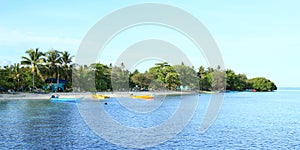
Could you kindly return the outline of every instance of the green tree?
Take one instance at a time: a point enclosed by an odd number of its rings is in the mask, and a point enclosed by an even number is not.
[[[226,84],[225,86],[226,82],[225,76],[226,76],[225,72],[218,69],[216,70],[215,70],[212,72],[210,72],[211,78],[212,76],[211,84],[212,90],[216,91],[225,90],[226,88]]]
[[[14,89],[18,91],[19,91],[20,86],[20,82],[24,81],[23,80],[24,74],[24,72],[22,68],[20,68],[20,64],[18,63],[13,65],[12,65],[9,67],[10,71],[9,78],[13,84],[14,87],[12,88]]]
[[[148,89],[153,79],[153,75],[147,72],[143,73],[135,72],[132,76],[131,78],[132,80],[135,84],[136,85],[140,86],[139,87]]]
[[[94,92],[96,91],[95,84],[95,72],[90,68],[86,65],[82,65],[84,66],[79,66],[76,68],[74,68],[73,72],[72,85],[75,91],[89,91]]]
[[[180,82],[181,80],[181,85],[185,87],[188,87],[192,89],[197,88],[199,88],[199,85],[197,79],[198,81],[197,76],[197,74],[195,70],[194,69],[189,67],[190,66],[186,66],[182,63],[181,65],[175,65],[174,67],[179,76]]]
[[[160,82],[165,83],[165,78],[168,72],[167,72],[166,68],[170,66],[167,62],[164,62],[160,63],[156,63],[155,66],[150,68],[149,71],[149,72],[153,74],[154,78]]]
[[[170,90],[176,90],[177,88],[181,83],[179,79],[179,75],[175,72],[171,72],[167,73],[167,74],[165,78],[166,88]]]
[[[122,63],[120,67],[116,66],[112,67],[111,75],[112,87],[114,91],[127,91],[131,90],[129,88],[129,80],[130,74],[128,70],[126,69],[124,64]]]
[[[11,68],[10,70],[9,66],[4,66],[3,69],[1,67],[0,74],[1,75],[0,82],[0,86],[5,89],[9,89],[13,88],[13,83],[11,82],[9,82],[9,78],[11,75],[10,76],[11,72]]]
[[[71,55],[68,51],[59,52],[61,53],[61,59],[63,72],[62,73],[64,74],[61,74],[65,77],[63,78],[68,81],[69,78],[67,77],[70,77],[72,74],[72,60],[74,57],[75,56],[71,56]]]
[[[106,65],[99,63],[95,63],[97,64],[93,64],[92,63],[91,68],[95,70],[95,83],[97,91],[105,91],[112,88],[111,85],[111,69]]]
[[[251,88],[255,89],[257,91],[272,91],[277,90],[277,86],[271,81],[263,77],[256,77],[258,78],[254,78],[250,79],[247,81]]]
[[[23,65],[27,65],[31,67],[32,79],[32,83],[33,89],[35,86],[35,74],[37,74],[43,81],[44,79],[41,73],[39,67],[40,69],[41,64],[45,62],[45,61],[44,57],[43,59],[44,53],[40,52],[38,48],[34,49],[36,50],[31,49],[26,51],[26,54],[28,54],[28,57],[22,56],[22,59],[21,64]]]
[[[198,78],[202,78],[203,77],[205,72],[205,68],[202,66],[200,66],[197,73]]]
[[[53,77],[58,79],[60,75],[62,63],[62,59],[60,55],[60,52],[56,50],[49,50],[46,54],[46,64],[48,72],[49,77]]]
[[[244,91],[247,87],[247,78],[245,74],[234,74],[236,73],[232,70],[228,69],[226,71],[226,89],[232,91]]]
[[[130,72],[129,81],[129,85],[130,89],[132,89],[136,87],[137,83],[133,81],[133,76],[136,76],[134,75],[139,74],[139,72],[136,68],[131,74]]]
[[[244,74],[238,74],[237,77],[237,83],[235,85],[237,91],[243,91],[247,89],[247,76]]]
[[[203,91],[207,91],[212,90],[213,74],[212,74],[214,70],[212,68],[208,68],[206,71],[205,68],[202,66],[201,65],[198,69],[197,75],[198,77],[200,90]]]
[[[149,69],[149,74],[150,72],[153,76],[156,83],[163,83],[165,88],[169,89],[170,90],[176,90],[179,85],[180,87],[180,83],[181,84],[179,76],[174,67],[169,65],[167,62],[162,62],[164,63],[159,63],[155,64],[155,66]]]

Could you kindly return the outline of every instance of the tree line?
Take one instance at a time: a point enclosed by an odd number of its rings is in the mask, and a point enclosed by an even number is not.
[[[72,72],[74,65],[72,62],[73,56],[67,51],[50,50],[46,52],[42,52],[38,49],[30,49],[25,52],[26,56],[21,56],[21,63],[16,63],[12,65],[8,65],[0,68],[1,79],[0,80],[0,85],[2,89],[12,89],[16,91],[27,91],[32,90],[38,88],[43,88],[46,84],[44,79],[51,78],[60,78],[68,81],[67,87],[71,87],[71,82]]]
[[[62,79],[67,81],[66,87],[66,91],[110,91],[147,90],[159,91],[162,90],[180,90],[223,91],[244,91],[248,89],[256,91],[273,91],[278,89],[272,81],[263,77],[248,79],[245,74],[236,74],[232,69],[222,70],[219,68],[205,68],[202,66],[196,69],[192,66],[187,66],[183,63],[176,65],[171,65],[166,62],[158,63],[153,66],[144,72],[139,72],[139,70],[130,71],[126,69],[123,63],[118,66],[108,65],[97,63],[86,65],[77,65],[73,63],[73,56],[67,51],[50,50],[46,52],[43,52],[38,49],[30,49],[25,52],[25,56],[21,56],[21,62],[12,65],[8,65],[0,68],[0,90],[9,89],[13,89],[16,91],[29,91],[36,88],[43,89],[47,83],[45,83],[45,79],[49,78]]]

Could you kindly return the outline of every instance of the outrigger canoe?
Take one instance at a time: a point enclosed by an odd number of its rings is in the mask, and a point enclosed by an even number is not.
[[[136,95],[132,96],[129,97],[133,98],[142,99],[148,100],[152,100],[154,97],[151,95]]]
[[[50,101],[53,102],[76,102],[74,103],[81,102],[79,101],[83,98],[50,98]]]
[[[101,99],[110,98],[110,96],[99,94],[93,94],[92,97],[96,99]]]

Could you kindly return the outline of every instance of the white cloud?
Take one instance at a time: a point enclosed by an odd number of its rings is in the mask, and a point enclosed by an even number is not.
[[[5,56],[0,56],[0,66],[3,67],[1,66],[11,65],[16,62],[19,62],[20,60],[20,58],[19,57]]]
[[[19,63],[21,59],[21,56],[25,55],[25,51],[31,48],[35,49],[36,48],[40,48],[40,50],[45,51],[52,49],[55,49],[63,51],[69,51],[72,55],[76,55],[76,51],[78,48],[81,41],[78,39],[70,37],[51,36],[38,34],[35,33],[30,31],[23,31],[6,28],[2,28],[0,24],[0,34],[1,32],[0,41],[0,52],[1,50],[0,59],[0,66],[10,65],[11,64],[15,63]]]
[[[37,34],[34,33],[29,31],[23,31],[1,28],[0,26],[0,31],[2,35],[1,37],[0,35],[0,46],[13,47],[17,45],[34,45],[37,47],[45,47],[49,46],[49,48],[53,47],[54,48],[60,47],[67,48],[71,48],[73,49],[78,47],[80,43],[80,39],[73,38],[67,37],[49,36]]]

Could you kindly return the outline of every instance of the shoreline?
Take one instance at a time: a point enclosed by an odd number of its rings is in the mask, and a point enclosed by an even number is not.
[[[87,99],[94,99],[92,96],[93,92],[74,92],[48,93],[42,94],[38,93],[18,92],[20,93],[6,94],[0,94],[0,101],[7,100],[49,100],[52,95],[59,95],[60,98],[81,98],[83,97]],[[216,91],[196,91],[198,92],[192,91],[138,91],[136,92],[130,91],[126,92],[97,92],[97,94],[100,94],[108,96],[112,98],[130,97],[130,95],[143,95],[164,96],[178,96],[182,95],[201,94],[213,94],[237,92],[250,92],[248,91],[228,91],[224,92]]]
[[[21,93],[9,94],[0,94],[0,101],[7,100],[49,100],[52,95],[59,95],[60,98],[79,98],[83,97],[89,99],[93,99],[91,94],[95,94],[91,92],[79,93],[49,93],[43,94],[29,93],[23,92],[25,93],[19,92]],[[106,95],[113,98],[114,97],[118,98],[123,97],[128,97],[131,95],[146,95],[163,96],[167,96],[186,95],[195,94],[195,92],[191,92],[171,91],[167,91],[165,92],[97,92],[97,94],[101,94]]]

